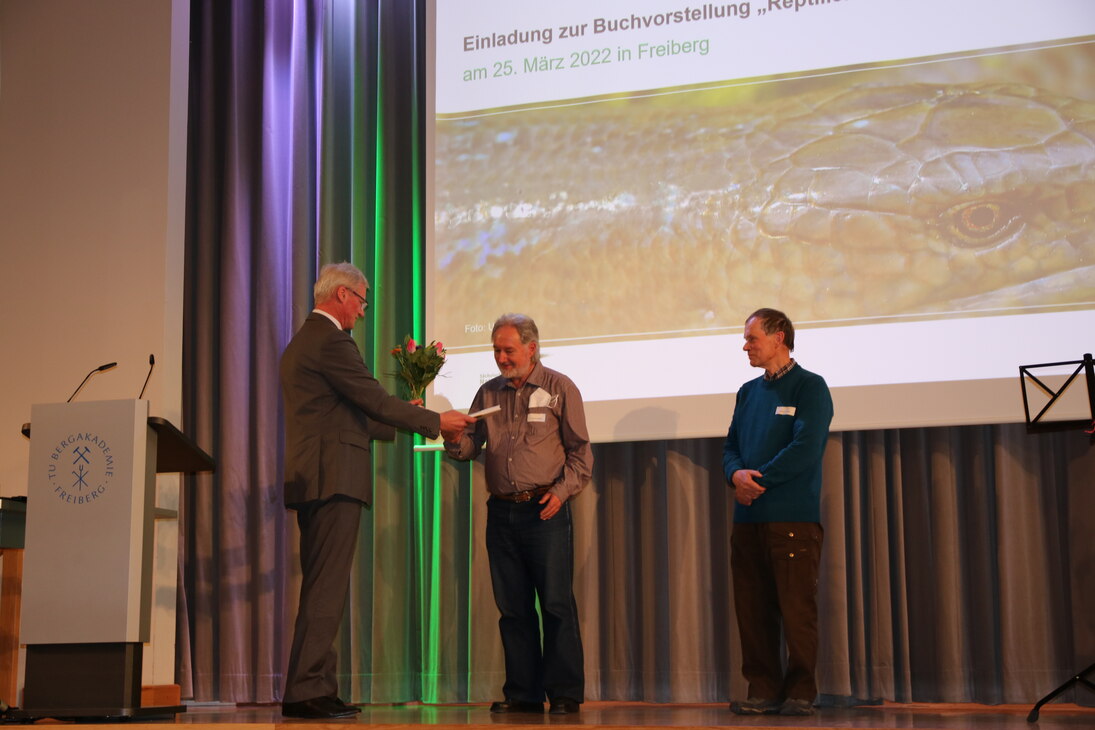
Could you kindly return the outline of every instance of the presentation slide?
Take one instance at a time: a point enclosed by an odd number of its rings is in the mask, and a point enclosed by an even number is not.
[[[595,441],[724,435],[740,383],[758,375],[741,351],[744,318],[760,306],[783,309],[797,326],[796,358],[833,387],[837,430],[1023,421],[1019,365],[1077,360],[1095,348],[1095,8],[1091,0],[775,0],[711,3],[662,0],[527,3],[486,0],[436,0],[431,9],[428,169],[427,335],[444,342],[450,357],[432,393],[466,409],[480,384],[497,375],[490,346],[490,325],[502,312],[525,312],[539,323],[544,364],[570,376],[583,392]],[[1083,418],[1088,404],[1081,378],[1054,417]]]

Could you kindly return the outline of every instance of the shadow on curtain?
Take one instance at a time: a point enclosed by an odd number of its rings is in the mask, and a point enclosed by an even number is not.
[[[373,282],[369,320],[356,333],[371,369],[391,387],[387,351],[409,332],[421,337],[423,109],[422,1],[193,0],[186,293],[184,420],[199,442],[212,445],[219,472],[189,480],[182,506],[177,676],[186,699],[264,704],[280,700],[299,581],[295,524],[281,504],[281,411],[277,367],[282,349],[311,307],[311,285],[320,263],[351,259]],[[824,701],[1032,702],[1095,659],[1095,448],[1079,432],[1028,436],[1020,425],[838,433],[826,452],[819,682]],[[730,495],[721,472],[721,438],[596,445],[594,481],[575,503],[576,589],[586,650],[588,699],[721,703],[744,694],[729,574]],[[365,514],[351,599],[339,646],[342,694],[356,702],[478,702],[501,698],[502,662],[484,547],[485,497],[481,469],[413,450],[411,438],[376,448],[376,505]]]

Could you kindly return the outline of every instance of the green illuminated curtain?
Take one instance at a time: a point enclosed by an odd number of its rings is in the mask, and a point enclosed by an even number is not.
[[[280,504],[281,405],[276,368],[281,351],[312,306],[311,287],[320,264],[349,259],[365,272],[372,285],[368,317],[354,332],[372,371],[392,389],[390,350],[407,332],[422,339],[422,95],[421,72],[422,3],[388,0],[247,1],[193,0],[192,26],[185,347],[185,421],[218,458],[218,473],[191,480],[182,510],[178,667],[184,698],[245,702],[279,701],[299,582],[295,522]],[[339,647],[341,692],[356,701],[402,701],[437,698],[441,639],[440,606],[446,602],[446,621],[468,621],[468,519],[442,545],[443,515],[468,511],[469,497],[441,489],[436,455],[414,455],[410,436],[375,448],[376,503],[364,517],[351,600]],[[467,632],[444,631],[462,645],[466,656]],[[439,564],[461,574],[441,577]]]

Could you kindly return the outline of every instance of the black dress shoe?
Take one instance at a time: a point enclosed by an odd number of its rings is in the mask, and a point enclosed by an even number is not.
[[[543,703],[511,700],[506,700],[493,702],[490,707],[490,713],[543,713]]]
[[[297,702],[282,702],[282,715],[286,717],[309,719],[333,719],[351,717],[359,712],[358,708],[346,705],[336,698],[326,697],[321,697]]]
[[[344,708],[352,711],[356,714],[361,712],[361,708],[357,706],[349,704],[345,702],[336,696],[336,697],[329,698],[336,704]]]
[[[580,703],[572,699],[564,697],[560,697],[551,700],[549,713],[557,715],[578,713],[580,709]]]

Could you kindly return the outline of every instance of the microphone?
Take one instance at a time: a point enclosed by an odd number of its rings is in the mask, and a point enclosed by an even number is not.
[[[149,359],[149,363],[150,367],[143,385],[141,390],[138,396],[137,400],[141,399],[146,389],[155,364],[154,355],[150,353]]]
[[[102,372],[113,368],[117,366],[117,362],[112,362],[99,366],[88,373],[80,384],[66,402],[71,402],[89,379],[93,375],[98,372]]]

